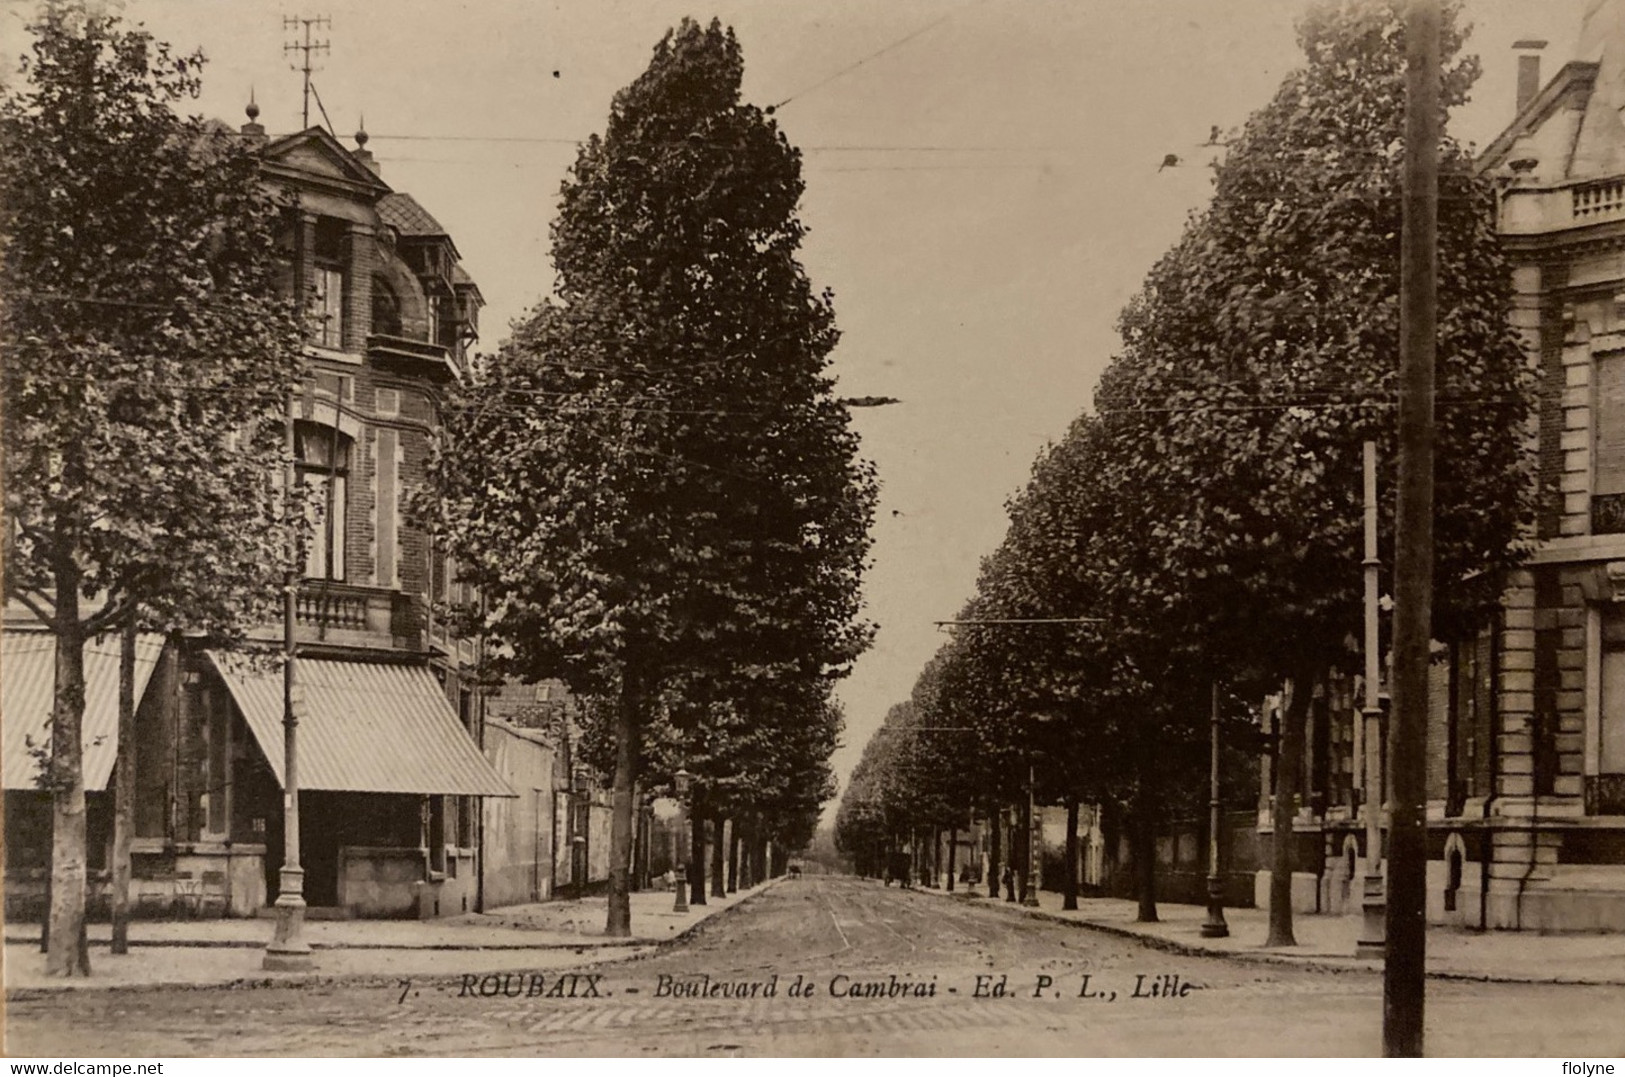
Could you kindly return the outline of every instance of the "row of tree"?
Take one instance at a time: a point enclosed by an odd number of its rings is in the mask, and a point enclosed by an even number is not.
[[[1121,349],[1102,376],[1092,408],[1038,458],[1026,487],[1009,503],[1009,533],[985,562],[957,634],[922,674],[913,699],[924,729],[901,743],[885,727],[871,744],[840,807],[838,839],[852,856],[894,840],[900,826],[943,825],[1023,796],[1029,772],[1045,801],[1102,803],[1128,824],[1144,917],[1153,917],[1152,844],[1159,818],[1198,792],[1213,685],[1228,699],[1283,693],[1274,818],[1295,816],[1306,712],[1317,684],[1360,668],[1363,442],[1378,443],[1383,489],[1394,488],[1405,31],[1399,3],[1340,0],[1314,7],[1298,25],[1306,61],[1229,142],[1214,170],[1214,192],[1120,316]],[[1535,379],[1509,323],[1511,278],[1495,232],[1495,188],[1463,147],[1447,138],[1441,157],[1435,636],[1444,640],[1478,623],[1494,605],[1533,511],[1533,474],[1525,443]],[[1451,10],[1444,34],[1443,102],[1461,104],[1478,71]],[[1271,926],[1275,942],[1290,942],[1291,841],[1277,841],[1272,865]],[[1385,501],[1379,514],[1383,548],[1392,549],[1394,505]],[[1247,707],[1228,706],[1226,721],[1245,722]]]
[[[659,43],[647,71],[615,97],[606,131],[582,145],[552,229],[555,288],[454,401],[433,470],[430,510],[465,579],[483,595],[474,628],[505,643],[504,672],[527,679],[557,676],[600,703],[590,709],[589,750],[614,780],[609,933],[629,933],[628,875],[634,789],[669,789],[679,769],[693,774],[692,810],[698,820],[732,819],[760,842],[798,849],[810,839],[820,806],[834,791],[828,761],[842,725],[831,687],[867,645],[872,631],[857,616],[877,487],[827,368],[838,337],[829,293],[815,291],[799,262],[801,156],[763,110],[740,100],[743,55],[731,30],[686,20]]]
[[[447,403],[444,437],[416,507],[481,596],[461,627],[492,639],[509,676],[562,679],[596,701],[590,732],[616,790],[609,931],[628,934],[633,788],[660,789],[680,767],[696,775],[695,810],[705,819],[729,818],[758,845],[802,846],[834,786],[828,764],[842,721],[830,690],[871,638],[857,611],[877,484],[826,369],[838,337],[829,294],[814,291],[799,263],[800,154],[762,111],[739,100],[743,61],[732,31],[685,22],[660,43],[647,72],[615,98],[607,131],[582,146],[553,229],[556,289]],[[33,54],[0,92],[0,340],[3,344],[5,597],[28,607],[57,640],[54,712],[38,719],[54,807],[48,972],[85,974],[86,802],[81,764],[85,647],[100,634],[121,628],[131,654],[136,630],[205,632],[224,642],[267,620],[307,517],[296,490],[280,487],[287,406],[303,379],[301,303],[280,291],[282,212],[250,147],[223,126],[179,113],[199,91],[202,54],[180,55],[118,19],[51,2],[33,26]],[[117,848],[128,849],[129,761],[119,764]]]

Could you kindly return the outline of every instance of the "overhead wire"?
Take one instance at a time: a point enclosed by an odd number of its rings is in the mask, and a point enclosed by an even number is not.
[[[903,46],[982,1],[974,0],[963,8],[953,10],[897,40],[841,68],[815,83],[796,91],[777,103],[766,107],[764,111],[770,116],[786,105],[839,79],[878,58]]]

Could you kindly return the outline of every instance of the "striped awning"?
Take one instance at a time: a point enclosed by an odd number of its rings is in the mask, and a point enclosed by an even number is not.
[[[0,633],[0,724],[3,728],[3,765],[3,787],[9,790],[39,789],[40,765],[29,744],[48,746],[55,687],[56,637],[49,632],[9,630]],[[106,636],[86,642],[84,652],[86,698],[81,730],[83,747],[82,764],[85,789],[97,791],[106,789],[117,755],[119,662],[119,642],[116,637]],[[134,694],[139,704],[164,644],[161,636],[137,637]]]
[[[517,796],[488,762],[463,726],[434,676],[423,666],[300,658],[295,672],[304,702],[298,728],[298,783],[301,790],[501,796]],[[283,677],[280,666],[263,656],[253,659],[231,652],[211,651],[207,654],[220,674],[281,785],[284,781]]]

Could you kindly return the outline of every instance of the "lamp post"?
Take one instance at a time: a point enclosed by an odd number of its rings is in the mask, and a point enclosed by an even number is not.
[[[1362,928],[1356,944],[1356,957],[1383,958],[1386,952],[1386,905],[1385,882],[1381,869],[1382,851],[1381,805],[1383,800],[1378,609],[1379,569],[1377,538],[1376,442],[1366,441],[1363,454],[1364,514],[1364,705],[1362,709],[1364,760],[1363,810],[1365,815],[1366,851],[1362,889]]]
[[[673,910],[676,914],[689,912],[687,896],[688,887],[687,840],[687,807],[686,803],[691,775],[683,768],[679,768],[674,777],[674,782],[678,811],[676,864],[674,868],[675,896]]]
[[[575,882],[575,898],[579,900],[585,897],[590,875],[590,857],[589,842],[591,807],[591,794],[590,777],[585,767],[578,765],[573,768],[571,784],[571,797],[573,824],[571,837],[572,875]]]
[[[1026,813],[1027,847],[1026,882],[1025,891],[1021,904],[1025,907],[1039,907],[1037,893],[1038,885],[1037,826],[1035,796],[1035,768],[1030,764],[1029,768]]]
[[[284,832],[283,860],[279,873],[274,934],[265,951],[262,968],[274,971],[305,971],[314,967],[313,954],[303,935],[306,906],[302,893],[304,877],[300,856],[299,795],[297,776],[297,729],[304,702],[301,688],[296,681],[296,606],[299,566],[299,542],[292,523],[293,493],[297,479],[294,463],[296,398],[290,396],[289,410],[285,423],[285,455],[283,503],[288,509],[288,563],[284,575],[283,622]]]
[[[1017,810],[1013,807],[1006,807],[1002,812],[1007,840],[1006,864],[1004,873],[1005,901],[1012,904],[1017,901],[1015,877],[1015,842],[1017,831]]]
[[[1223,882],[1219,867],[1221,815],[1220,774],[1220,720],[1219,687],[1216,681],[1212,684],[1210,723],[1210,779],[1208,872],[1207,883],[1207,916],[1200,930],[1201,937],[1212,938],[1228,937],[1229,933],[1223,910]]]

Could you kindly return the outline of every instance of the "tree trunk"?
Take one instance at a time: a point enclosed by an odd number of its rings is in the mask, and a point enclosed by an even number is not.
[[[988,817],[989,851],[987,862],[987,876],[988,896],[995,899],[999,898],[1001,849],[1001,821],[999,812],[995,809],[990,809]]]
[[[1294,855],[1293,827],[1302,772],[1304,723],[1312,696],[1310,677],[1298,673],[1289,683],[1278,744],[1275,794],[1272,807],[1273,828],[1268,935],[1265,946],[1296,946],[1291,902]]]
[[[762,818],[758,812],[753,822],[751,858],[752,866],[752,877],[758,884],[768,880],[766,859],[767,847],[767,840]]]
[[[739,884],[740,839],[738,818],[735,818],[729,830],[728,865],[727,890],[730,894],[738,891]]]
[[[86,806],[82,761],[82,724],[85,705],[84,658],[85,637],[79,620],[78,595],[80,574],[70,555],[61,555],[55,566],[57,628],[55,652],[56,664],[52,722],[52,754],[47,776],[53,797],[52,880],[46,972],[52,976],[90,975],[88,948],[84,943],[87,875]]]
[[[946,888],[948,892],[953,892],[955,888],[955,878],[957,855],[957,824],[949,829],[948,859]]]
[[[712,815],[713,842],[711,853],[711,878],[710,895],[719,898],[726,897],[724,873],[725,843],[725,820],[719,810]]]
[[[1072,911],[1077,909],[1079,864],[1078,865],[1079,849],[1078,835],[1079,807],[1077,796],[1069,794],[1066,799],[1066,809],[1065,864],[1063,882],[1063,910]]]
[[[1149,923],[1158,921],[1155,893],[1156,871],[1156,821],[1150,792],[1142,787],[1137,793],[1133,814],[1131,836],[1135,868],[1138,908],[1136,922]]]
[[[705,802],[697,791],[692,799],[692,824],[690,828],[690,851],[688,869],[690,890],[689,905],[694,906],[707,905],[705,884],[706,866],[706,829]]]
[[[136,741],[135,722],[135,654],[137,639],[137,624],[133,607],[121,633],[119,678],[118,721],[115,773],[115,809],[112,866],[111,926],[112,935],[111,953],[121,955],[128,953],[128,923],[135,786]]]
[[[615,766],[613,778],[613,808],[611,826],[611,851],[608,883],[606,937],[627,937],[631,935],[631,923],[629,865],[633,835],[633,790],[637,780],[638,743],[642,701],[635,676],[629,669],[623,676],[615,727]]]

